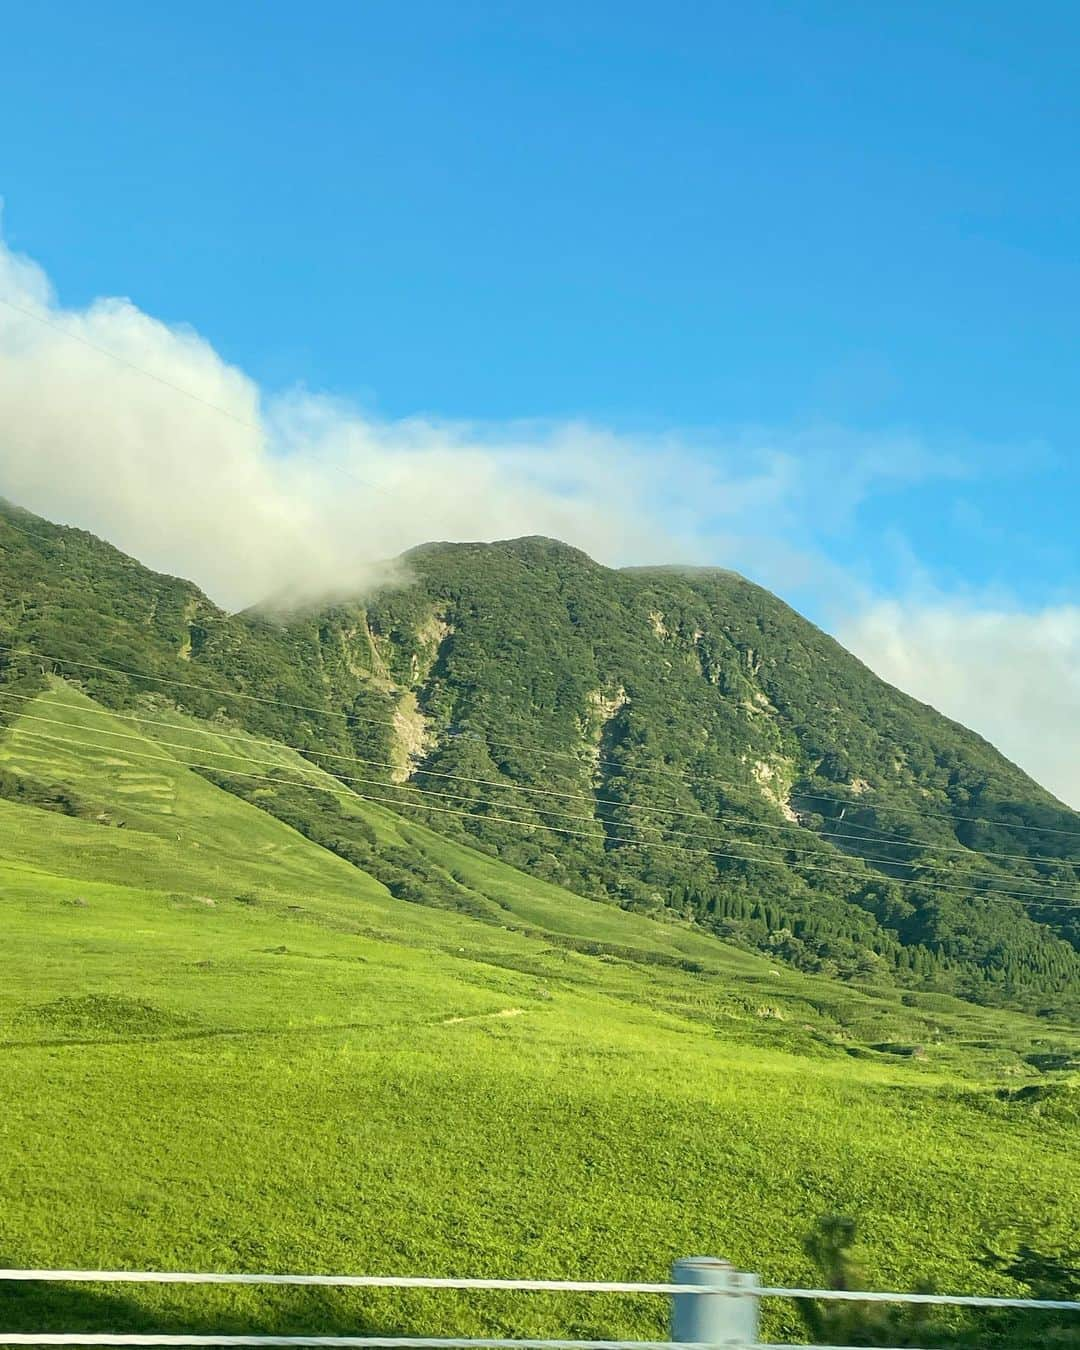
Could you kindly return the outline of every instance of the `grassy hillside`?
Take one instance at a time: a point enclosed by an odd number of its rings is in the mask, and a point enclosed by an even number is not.
[[[574,896],[356,796],[289,749],[161,707],[113,717],[69,684],[51,678],[2,733],[0,769],[40,791],[0,802],[0,919],[6,940],[0,1015],[5,1107],[0,1115],[0,1256],[9,1265],[322,1270],[656,1278],[676,1255],[713,1250],[780,1282],[813,1278],[800,1240],[823,1210],[861,1218],[867,1279],[906,1288],[927,1277],[952,1290],[1023,1290],[979,1261],[983,1243],[1007,1251],[1026,1239],[1046,1253],[1076,1245],[1080,1160],[1075,1067],[1080,1037],[1061,1023],[923,994],[805,975],[725,943],[684,919],[630,913]],[[7,1327],[248,1331],[302,1330],[662,1336],[664,1308],[656,1302],[442,1294],[377,1295],[129,1288],[60,1296],[32,1288],[4,1297]],[[393,856],[413,859],[438,903],[397,898],[377,874]],[[794,1311],[773,1308],[769,1333],[798,1335]],[[993,1323],[980,1323],[979,1344],[996,1343]],[[945,1331],[931,1326],[919,1344],[944,1343]],[[334,850],[310,838],[332,827]]]
[[[294,746],[368,797],[413,820],[588,900],[642,916],[666,914],[799,970],[892,989],[957,994],[985,1004],[1080,1016],[1080,819],[973,734],[892,689],[776,598],[729,572],[652,569],[613,573],[566,546],[535,538],[494,545],[430,545],[407,556],[408,582],[358,603],[293,616],[225,615],[188,583],[155,575],[98,540],[3,507],[0,516],[0,717],[7,717],[55,671],[118,711],[181,709],[226,731],[248,730]],[[453,880],[420,866],[407,839],[390,858],[353,828],[344,852],[375,867],[393,894],[462,909],[484,909]],[[321,807],[305,824],[289,790],[277,790],[260,804],[325,844],[337,826]],[[218,759],[215,781],[249,798],[250,790]],[[32,797],[49,789],[37,781],[0,790]]]

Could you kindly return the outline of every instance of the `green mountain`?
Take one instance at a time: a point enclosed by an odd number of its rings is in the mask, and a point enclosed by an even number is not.
[[[403,581],[361,601],[284,615],[223,613],[189,583],[153,574],[90,535],[53,526],[9,507],[0,514],[2,678],[12,694],[33,692],[54,672],[111,708],[172,707],[290,744],[364,796],[584,898],[639,913],[672,916],[805,971],[1049,1011],[1080,1010],[1080,819],[982,739],[892,688],[774,596],[729,571],[668,568],[610,571],[569,547],[538,537],[492,544],[430,544],[405,555]],[[264,795],[258,779],[239,777],[217,756],[202,771],[325,843],[360,852],[404,898],[450,907],[466,903],[404,853],[380,857],[369,841],[341,839],[300,788]]]
[[[713,1251],[777,1284],[816,1287],[848,1259],[820,1238],[857,1220],[862,1287],[1076,1297],[1080,1031],[1068,1018],[1069,966],[1054,988],[1034,956],[1074,949],[1003,890],[1035,883],[1042,849],[998,860],[959,842],[970,814],[1020,825],[1074,819],[978,740],[892,693],[771,598],[731,576],[612,573],[550,543],[421,550],[408,585],[359,605],[283,619],[224,615],[187,583],[155,575],[88,535],[0,511],[0,931],[5,959],[0,989],[0,1251],[5,1265],[37,1269],[235,1270],[662,1279],[674,1257]],[[664,1338],[664,1300],[410,1291],[47,1284],[0,1287],[0,1331]],[[888,709],[914,759],[920,726],[991,783],[979,809],[941,820],[950,791],[915,793],[899,769],[867,782],[857,740],[833,745],[856,760],[824,781],[809,750],[819,703],[797,715],[782,654],[806,642],[804,680],[843,708]],[[1075,1343],[1074,1316],[967,1310],[909,1319],[903,1309],[823,1319],[769,1299],[763,1339],[961,1347]],[[839,811],[812,814],[805,799],[824,782],[874,820],[939,832],[936,859],[981,869],[935,902],[856,854]],[[968,955],[914,941],[857,897],[862,886],[889,887],[927,923],[968,915]],[[731,840],[783,842],[777,866],[728,859],[736,844],[685,846],[704,825]],[[830,955],[784,927],[787,903],[836,926]],[[1004,916],[997,940],[1014,957],[1010,983],[985,978],[982,948]],[[985,1001],[1031,1002],[1034,1011],[979,1005],[941,991],[966,979]],[[721,646],[761,619],[751,658]],[[877,748],[877,723],[831,712]]]

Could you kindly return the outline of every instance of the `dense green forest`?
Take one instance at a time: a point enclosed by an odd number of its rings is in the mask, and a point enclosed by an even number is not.
[[[292,745],[362,794],[588,899],[640,913],[678,917],[806,971],[862,982],[941,992],[1053,1014],[1080,1011],[1080,819],[977,736],[892,688],[777,598],[735,574],[714,570],[604,568],[570,547],[536,537],[496,544],[427,545],[405,556],[401,582],[361,599],[285,614],[257,611],[227,616],[188,582],[154,574],[88,533],[54,526],[7,505],[0,510],[0,702],[7,717],[56,673],[114,709],[174,708]],[[421,875],[407,856],[381,859],[411,899],[451,905],[454,887]],[[266,809],[306,814],[308,830],[329,830],[325,817],[296,792],[261,803]]]

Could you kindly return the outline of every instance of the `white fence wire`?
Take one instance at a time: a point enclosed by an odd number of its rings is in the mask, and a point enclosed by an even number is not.
[[[294,1286],[341,1288],[427,1289],[655,1295],[673,1298],[673,1307],[686,1298],[711,1297],[713,1310],[723,1308],[715,1299],[752,1305],[749,1324],[755,1325],[760,1299],[795,1299],[980,1308],[1080,1312],[1080,1301],[996,1296],[820,1289],[762,1286],[752,1277],[708,1257],[677,1263],[675,1269],[690,1267],[689,1280],[699,1276],[703,1282],[647,1282],[399,1276],[26,1269],[0,1269],[0,1282]],[[769,1345],[742,1335],[722,1335],[723,1316],[693,1322],[716,1332],[713,1339],[653,1341],[370,1336],[122,1334],[116,1333],[29,1333],[0,1331],[0,1346],[138,1346],[155,1347],[239,1346],[317,1347],[342,1350],[715,1350],[719,1345],[735,1350],[851,1350],[855,1348],[800,1345]]]

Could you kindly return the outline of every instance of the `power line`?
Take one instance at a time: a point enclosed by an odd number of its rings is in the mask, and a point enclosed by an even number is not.
[[[179,723],[160,720],[136,714],[125,714],[98,706],[79,710],[85,713],[146,725],[202,732],[220,739],[250,742],[261,741],[268,747],[276,746],[304,755],[394,769],[400,766],[393,761],[373,759],[269,740],[254,733],[227,733],[209,725],[205,727],[187,727]],[[450,779],[530,794],[622,806],[632,809],[675,815],[687,815],[686,808],[657,808],[619,802],[615,799],[591,798],[579,791],[568,792],[450,772],[424,769],[423,776]],[[36,704],[66,708],[70,705],[58,700],[50,700],[34,694],[27,695],[4,691],[0,687],[0,699],[15,699]],[[785,827],[768,825],[779,830]],[[380,721],[379,725],[394,725]]]
[[[22,655],[83,669],[126,676],[191,689],[207,695],[216,695],[296,711],[309,712],[328,718],[393,728],[393,722],[383,718],[376,718],[256,695],[239,691],[233,691],[167,676],[155,675],[121,666],[87,662],[26,648],[7,648],[8,655]],[[536,753],[536,748],[520,742],[504,742],[485,739],[487,744],[496,748],[515,749]],[[570,759],[580,767],[586,758],[559,751],[540,751],[545,758]],[[592,763],[611,765],[626,768],[616,760],[591,759]],[[750,791],[751,784],[726,784]],[[480,733],[450,733],[456,738]],[[645,769],[644,772],[668,772],[660,769]]]
[[[917,860],[868,857],[856,854],[864,863],[911,868],[925,867],[931,871],[980,877],[992,882],[1005,881],[1050,891],[1075,885],[1074,881],[1058,881],[1036,878],[1011,879],[978,869],[959,867],[952,869],[939,864]],[[261,738],[244,734],[232,735],[207,727],[191,727],[147,717],[114,713],[102,708],[90,707],[79,712],[136,724],[189,732],[247,744],[259,743]],[[588,803],[590,799],[579,793],[572,794],[450,773],[440,773],[440,778],[485,786],[508,792],[532,793]],[[414,783],[384,784],[384,780],[335,772],[333,776],[343,782],[383,785],[402,791],[418,791],[426,795],[473,802],[478,800],[466,793],[450,793],[422,787]],[[772,852],[820,857],[823,848],[801,848],[795,842],[771,845],[740,839],[739,844]],[[577,816],[558,810],[541,807],[530,802],[525,805],[510,804],[513,810],[533,810],[541,815],[611,826],[593,815]],[[792,828],[730,816],[716,816],[713,820],[732,823],[746,829],[762,828],[779,831]],[[61,708],[71,705],[31,695],[9,694],[0,690],[0,698],[12,698],[38,705]],[[680,838],[729,843],[731,839],[698,831],[670,830],[669,834]],[[277,760],[258,761],[250,754],[238,754],[206,747],[203,753],[255,763],[277,766]],[[647,812],[654,809],[620,802],[614,799],[595,798],[597,804]],[[21,719],[61,726],[71,726],[67,720],[37,716],[25,711]],[[333,756],[376,767],[395,768],[392,762],[346,756]],[[144,740],[143,736],[102,729],[94,733],[121,739]],[[303,755],[302,748],[278,742],[262,741],[265,749],[285,749]],[[195,752],[197,748],[153,738],[156,743],[171,748]],[[837,837],[851,837],[866,843],[884,842],[855,836],[830,835],[823,838],[813,835],[825,844]],[[1026,855],[1003,855],[1030,862],[1036,860]],[[988,856],[965,850],[955,850],[974,857]],[[664,814],[686,816],[686,811],[665,811]],[[662,826],[646,821],[648,828],[659,830]],[[328,773],[320,764],[314,764],[319,772]]]
[[[507,824],[528,831],[540,831],[574,837],[596,838],[597,830],[579,830],[487,814],[478,817],[474,812],[358,792],[346,787],[336,793],[332,786],[239,770],[224,770],[219,766],[180,760],[170,755],[156,755],[125,749],[123,753],[134,759],[168,763],[175,766],[266,782],[281,786],[293,786],[326,793],[344,800],[358,800],[400,808],[404,807],[471,819],[475,822]],[[854,881],[866,880],[850,870],[807,863],[792,865],[780,860],[661,842],[640,841],[631,836],[607,836],[646,849],[655,849],[734,860],[755,865],[791,868],[838,875]],[[889,878],[892,883],[901,886],[918,886],[974,896],[984,900],[1010,900],[1023,907],[1072,909],[1080,907],[1080,901],[1047,901],[1029,894],[958,886],[925,880]],[[119,748],[35,731],[29,735],[40,740],[79,749],[119,753]],[[423,789],[411,788],[413,792],[423,793]],[[749,841],[732,841],[752,846]],[[596,822],[598,829],[603,832],[602,823]],[[338,782],[328,775],[329,783]]]
[[[534,810],[537,814],[602,826],[607,837],[626,839],[637,842],[634,835],[611,835],[609,825],[593,816],[571,815],[561,811],[514,803],[484,801],[465,794],[422,788],[414,784],[387,785],[383,780],[339,773],[335,778],[340,781],[391,788],[403,792],[416,792],[425,796],[467,802],[482,806],[496,806],[500,809]],[[769,845],[739,838],[724,838],[692,831],[674,830],[669,833],[679,838],[739,845],[768,852],[816,857],[824,856],[826,851],[822,847],[801,848],[794,844]],[[165,748],[212,755],[274,768],[280,767],[277,761],[256,760],[250,755],[204,747],[201,751],[185,744],[161,740],[155,737],[152,742]],[[858,855],[864,863],[916,868],[924,865],[929,871],[955,875],[949,868],[928,863],[909,862],[885,858],[869,858]],[[46,718],[25,712],[20,719],[71,728],[71,723],[62,719]],[[136,734],[111,731],[103,728],[91,734],[105,734],[112,738],[145,742],[146,738]],[[975,869],[957,868],[956,873],[980,877],[992,882],[1010,880]],[[1072,884],[1023,880],[1015,884],[1035,886],[1044,889]],[[1008,891],[993,887],[997,894],[1013,896],[1035,896],[1033,891]],[[646,828],[660,830],[659,826],[645,821]],[[652,841],[641,840],[643,846],[651,846]]]
[[[298,711],[310,712],[326,717],[394,728],[391,721],[255,695],[208,686],[167,676],[155,675],[120,666],[86,662],[26,648],[8,648],[10,655],[23,655],[70,666],[188,688],[207,694],[253,702]],[[988,817],[954,815],[944,812],[922,812],[908,808],[901,810],[885,804],[884,809],[892,811],[900,817],[909,816],[922,819],[940,819],[952,823],[958,822],[989,824],[1007,829],[1080,838],[1080,831],[1021,824]],[[643,768],[640,772],[665,774],[679,778],[690,791],[703,784],[749,791],[756,785],[708,777],[693,781],[686,778],[684,770],[656,766]],[[486,744],[496,748],[519,749],[548,758],[570,759],[580,767],[586,760],[567,752],[540,750],[523,743],[485,739]],[[809,800],[826,801],[849,807],[870,806],[874,804],[855,800],[808,793],[796,793],[797,797]],[[882,841],[925,847],[900,836],[890,836],[882,831]],[[593,758],[592,762],[627,769],[620,761]],[[1047,858],[1039,860],[1053,862],[1068,862],[1068,859]],[[847,822],[868,830],[872,828],[859,826],[854,822]],[[1026,858],[1031,855],[1011,855]]]
[[[287,749],[299,755],[310,756],[317,767],[347,781],[348,775],[326,769],[319,759],[343,760],[353,764],[365,764],[372,768],[398,768],[396,761],[375,759],[289,744],[285,741],[272,741],[251,732],[233,734],[208,726],[187,726],[136,713],[128,714],[94,706],[80,709],[81,713],[144,726],[161,726],[173,730],[185,730],[226,741],[256,742],[268,749]],[[436,778],[536,796],[546,796],[598,806],[612,806],[639,813],[685,817],[691,812],[685,807],[644,806],[639,802],[623,802],[604,796],[586,795],[584,791],[564,792],[550,788],[425,768],[420,771],[424,778]],[[866,844],[894,844],[941,853],[954,853],[966,857],[989,857],[1013,861],[1070,866],[1069,860],[1024,853],[1002,853],[989,849],[969,849],[964,846],[932,845],[894,834],[852,834],[831,830],[813,837],[829,842],[840,838]],[[786,825],[720,813],[709,817],[710,821],[718,821],[751,829],[784,834],[793,829],[806,829],[789,821]],[[0,699],[13,699],[46,707],[70,707],[68,703],[34,694],[14,694],[0,688]],[[1073,883],[1031,879],[1032,885],[1065,886]],[[907,859],[893,859],[894,863],[906,868],[916,864]],[[416,787],[417,783],[401,783],[400,787]]]

